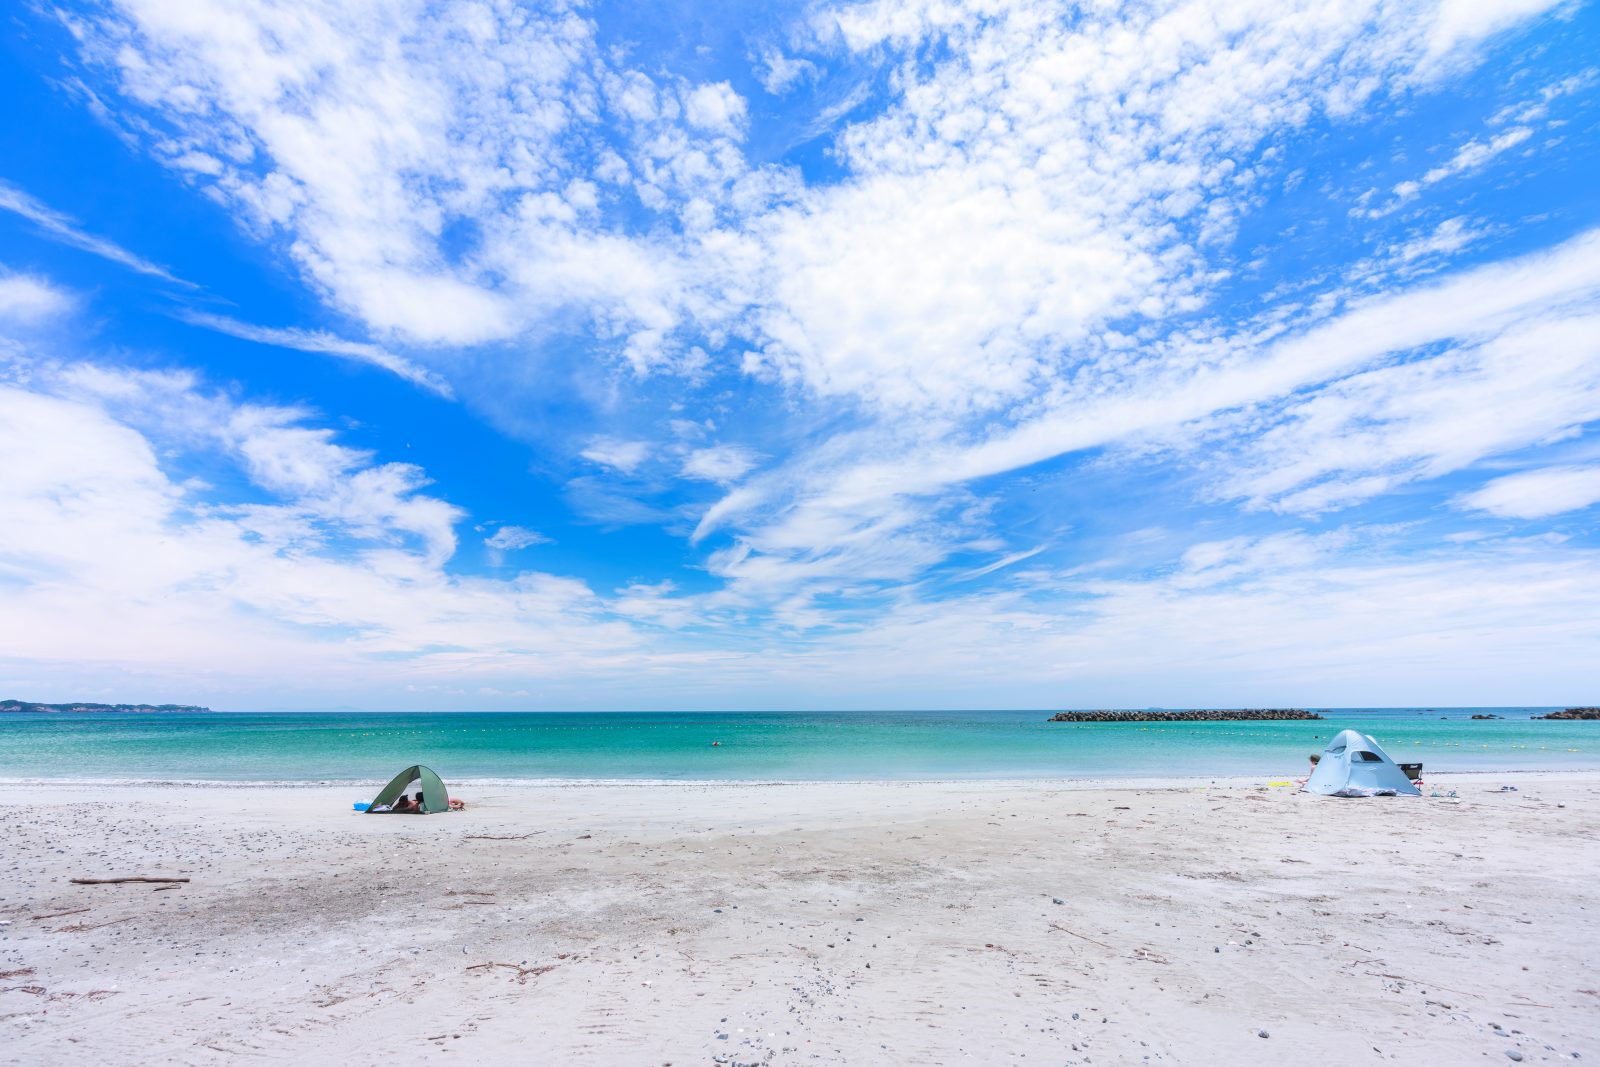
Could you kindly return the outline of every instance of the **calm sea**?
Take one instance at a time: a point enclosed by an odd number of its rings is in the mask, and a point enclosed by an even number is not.
[[[1600,722],[1533,721],[1530,716],[1552,709],[1333,709],[1322,722],[1056,724],[1042,711],[751,713],[279,713],[0,715],[0,778],[262,781],[364,781],[383,778],[406,765],[423,762],[450,779],[893,780],[1126,776],[1300,774],[1333,733],[1348,727],[1371,733],[1399,762],[1423,762],[1427,771],[1600,768]],[[1503,715],[1500,721],[1471,721],[1473,713]]]

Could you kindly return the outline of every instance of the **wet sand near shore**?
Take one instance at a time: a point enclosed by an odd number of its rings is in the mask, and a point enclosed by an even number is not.
[[[1600,1056],[1600,773],[1456,775],[1428,782],[1456,798],[1337,800],[1237,782],[1064,788],[1050,783],[822,783],[787,785],[495,785],[453,789],[471,804],[462,815],[354,816],[350,788],[11,787],[0,809],[0,1061],[31,1064],[298,1061],[376,1064],[395,1060],[625,1064],[1390,1062],[1571,1062]],[[70,877],[188,876],[187,884],[71,885]]]

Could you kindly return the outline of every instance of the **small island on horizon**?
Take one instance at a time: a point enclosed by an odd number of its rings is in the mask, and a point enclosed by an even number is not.
[[[90,702],[46,703],[7,699],[0,701],[0,713],[177,713],[210,712],[209,707],[177,704],[110,704]]]

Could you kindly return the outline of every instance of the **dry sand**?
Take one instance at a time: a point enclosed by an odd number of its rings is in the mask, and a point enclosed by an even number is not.
[[[350,788],[7,787],[0,867],[0,1060],[17,1064],[278,1062],[388,1064],[403,1059],[538,1064],[1364,1063],[1484,1064],[1600,1060],[1600,774],[1502,775],[1436,779],[1459,798],[1337,800],[1231,782],[1156,789],[1038,783],[482,786],[454,790],[472,803],[463,815],[354,816]],[[75,886],[71,876],[188,875],[189,884]]]

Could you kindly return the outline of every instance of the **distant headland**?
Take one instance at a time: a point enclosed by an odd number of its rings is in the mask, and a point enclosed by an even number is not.
[[[87,702],[55,703],[41,703],[9,699],[0,701],[0,713],[181,713],[210,712],[209,707],[173,704],[110,704]]]
[[[1232,709],[1228,710],[1142,711],[1124,710],[1069,711],[1057,713],[1048,722],[1145,722],[1322,720],[1323,715],[1298,709]]]

